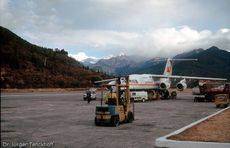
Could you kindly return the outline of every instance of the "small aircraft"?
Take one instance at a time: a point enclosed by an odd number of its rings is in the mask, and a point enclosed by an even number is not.
[[[164,96],[166,95],[167,97],[169,93],[168,90],[171,86],[171,79],[182,79],[176,84],[177,90],[182,91],[187,88],[187,84],[186,81],[189,80],[206,80],[221,81],[225,81],[228,79],[222,78],[216,78],[204,77],[200,77],[184,76],[172,75],[173,67],[173,61],[197,61],[197,59],[167,59],[167,62],[165,67],[164,72],[162,75],[152,74],[133,74],[129,75],[129,86],[130,90],[139,91],[143,90],[148,91],[153,91],[151,90],[162,93],[160,94]],[[109,84],[111,84],[115,83],[114,79],[107,79],[109,80],[96,81],[95,83],[109,82]],[[121,81],[121,83],[125,83],[123,82]]]

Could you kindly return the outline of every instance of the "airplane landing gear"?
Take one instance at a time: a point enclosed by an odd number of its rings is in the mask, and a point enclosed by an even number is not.
[[[176,99],[177,95],[177,92],[176,91],[172,91],[170,94],[169,92],[166,88],[165,90],[162,90],[160,91],[161,99]]]
[[[169,99],[169,91],[165,89],[166,90],[162,90],[161,93],[161,98],[164,99]]]
[[[176,91],[172,91],[171,93],[171,97],[170,95],[171,99],[176,99],[177,95],[177,92]]]

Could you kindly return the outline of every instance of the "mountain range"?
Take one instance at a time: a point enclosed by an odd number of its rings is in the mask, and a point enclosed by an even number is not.
[[[107,78],[111,78],[111,77],[103,73],[90,69],[74,59],[68,56],[68,52],[63,49],[53,49],[41,47],[32,44],[23,39],[15,34],[9,30],[5,28],[0,26],[0,36],[1,58],[1,88],[39,88],[56,87],[60,88],[67,87],[88,87],[93,85],[93,81]]]
[[[174,62],[173,73],[175,75],[200,76],[211,77],[221,77],[230,79],[230,52],[227,51],[214,46],[207,49],[195,49],[188,52],[182,53],[177,55],[172,58],[189,58],[198,59],[198,62]],[[112,74],[116,76],[121,76],[131,74],[141,74],[145,73],[150,74],[162,74],[166,63],[166,58],[152,58],[152,59],[140,57],[128,56],[123,55],[123,56],[114,57],[110,59],[102,59],[94,64],[87,65],[91,68],[106,72]]]
[[[115,75],[120,74],[117,70],[122,67],[122,68],[126,66],[134,67],[139,64],[143,63],[146,59],[147,58],[135,56],[119,55],[121,56],[113,57],[112,57],[108,59],[101,59],[93,63],[92,59],[87,59],[82,62],[84,64],[89,67],[98,71],[102,71],[108,73],[106,74]]]

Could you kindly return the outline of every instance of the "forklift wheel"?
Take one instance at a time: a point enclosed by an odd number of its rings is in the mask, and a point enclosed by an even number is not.
[[[111,122],[112,126],[116,127],[119,126],[119,116],[112,116],[111,118]]]
[[[134,120],[134,116],[132,112],[128,112],[128,115],[127,122],[130,123]]]

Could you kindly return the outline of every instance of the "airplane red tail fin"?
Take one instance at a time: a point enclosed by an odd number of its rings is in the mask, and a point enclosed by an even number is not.
[[[167,61],[164,71],[163,75],[171,76],[172,75],[173,67],[173,61],[197,61],[197,59],[167,59]]]
[[[163,74],[168,76],[172,75],[172,60],[171,59],[167,59],[167,62],[165,67],[164,72]]]

